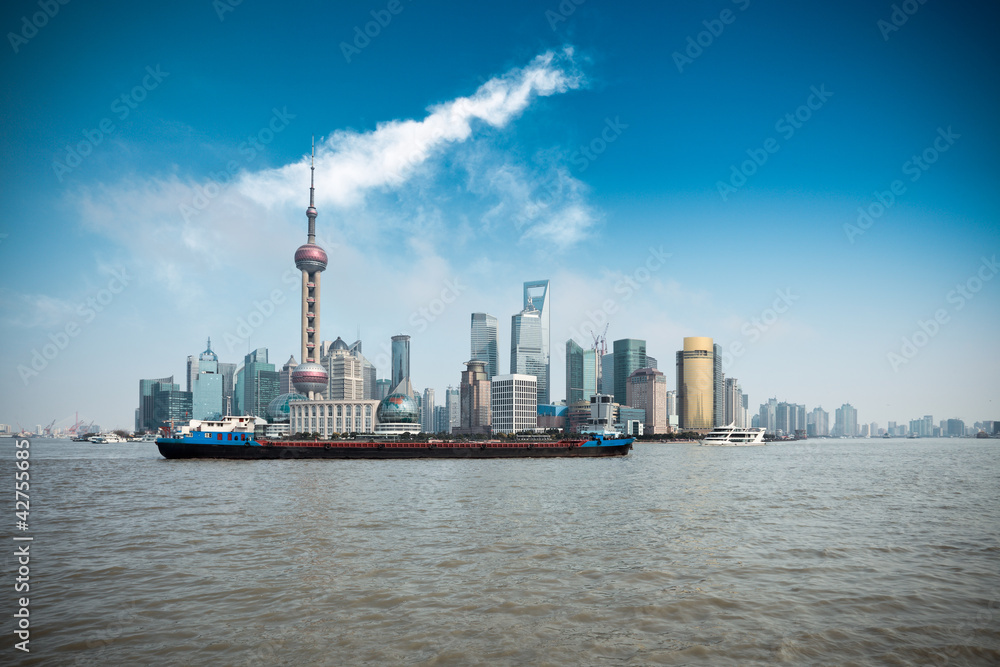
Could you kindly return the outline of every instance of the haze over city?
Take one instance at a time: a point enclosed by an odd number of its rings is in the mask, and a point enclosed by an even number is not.
[[[315,136],[317,229],[330,260],[323,281],[322,340],[362,338],[366,355],[386,378],[391,335],[410,334],[415,388],[456,386],[469,352],[469,313],[486,311],[499,319],[501,371],[507,372],[511,316],[521,310],[523,281],[551,280],[552,398],[565,398],[564,342],[571,336],[587,348],[608,322],[608,339],[641,338],[673,387],[674,356],[685,336],[710,336],[724,349],[725,375],[739,379],[753,412],[770,397],[831,411],[849,401],[863,423],[958,417],[967,423],[1000,417],[997,401],[998,241],[995,8],[914,2],[896,16],[891,4],[777,5],[745,0],[688,6],[590,2],[444,8],[412,3],[309,7],[308,17],[251,3],[148,4],[110,8],[67,3],[32,32],[22,22],[38,5],[18,2],[2,9],[10,49],[5,57],[2,203],[7,214],[0,224],[0,421],[26,427],[80,417],[107,427],[132,427],[139,379],[172,376],[183,385],[186,356],[199,354],[210,335],[221,361],[239,363],[250,348],[267,347],[275,365],[299,353],[298,275],[291,256],[305,238],[310,144]]]

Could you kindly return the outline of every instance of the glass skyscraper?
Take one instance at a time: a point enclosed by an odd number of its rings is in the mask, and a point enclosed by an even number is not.
[[[269,403],[280,394],[280,372],[276,370],[273,364],[268,363],[268,353],[267,348],[260,348],[246,355],[242,372],[243,398],[242,403],[243,413],[266,418],[266,409]]]
[[[550,323],[551,317],[550,280],[544,280],[528,281],[523,284],[523,307],[527,308],[529,303],[540,312],[539,321],[541,332],[541,354],[544,366],[543,374],[537,375],[538,381],[538,404],[550,404],[551,379],[550,374]]]
[[[211,348],[210,338],[207,343],[206,350],[202,352],[195,367],[196,371],[191,382],[192,404],[192,418],[206,420],[220,419],[224,413],[223,396],[224,384],[223,377],[220,373],[217,356]]]
[[[725,417],[725,383],[724,374],[722,368],[722,351],[720,345],[714,343],[713,348],[713,426],[722,426],[727,424]]]
[[[498,319],[486,313],[471,313],[471,354],[470,359],[484,362],[488,380],[498,374]]]
[[[510,374],[527,375],[536,377],[537,404],[549,404],[548,369],[547,360],[543,352],[541,317],[541,311],[535,308],[529,297],[529,303],[519,314],[512,316],[511,335]]]
[[[614,359],[613,376],[614,402],[623,405],[627,404],[627,384],[629,376],[635,371],[646,367],[646,341],[638,339],[622,339],[613,342],[613,349]]]
[[[571,339],[566,342],[566,394],[567,406],[578,402],[585,401],[589,403],[590,397],[597,393],[596,350],[586,350]]]
[[[154,416],[155,408],[155,393],[160,385],[164,385],[169,389],[179,388],[173,382],[173,376],[163,378],[153,379],[139,379],[139,406],[136,421],[138,430],[154,432],[159,426]]]
[[[410,378],[410,336],[406,335],[396,335],[391,338],[392,364],[391,375],[392,391],[405,379]]]

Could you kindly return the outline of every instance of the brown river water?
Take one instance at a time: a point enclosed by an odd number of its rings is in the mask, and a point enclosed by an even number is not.
[[[14,440],[0,440],[0,479],[6,480],[0,606],[5,620],[1,665],[1000,665],[1000,439],[820,440],[746,448],[711,448],[688,444],[638,444],[629,457],[606,459],[351,461],[167,461],[149,444],[94,444],[33,440],[30,449],[30,518],[27,532],[14,527]],[[30,536],[30,593],[14,593],[16,536]],[[14,649],[19,596],[30,599],[30,654]]]

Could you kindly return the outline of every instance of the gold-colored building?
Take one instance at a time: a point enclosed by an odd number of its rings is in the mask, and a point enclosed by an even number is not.
[[[714,426],[715,355],[712,337],[684,337],[683,342],[683,350],[677,352],[677,405],[680,430],[710,431]]]

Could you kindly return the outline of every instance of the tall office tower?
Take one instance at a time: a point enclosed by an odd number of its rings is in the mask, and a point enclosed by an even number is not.
[[[199,372],[197,359],[194,355],[190,355],[187,357],[186,370],[186,379],[187,377],[186,391],[190,392],[192,389],[195,377]]]
[[[197,368],[199,372],[195,376],[192,385],[192,419],[211,420],[221,419],[223,412],[223,377],[218,371],[218,363],[217,356],[211,348],[211,342],[209,337],[206,350],[202,352],[198,359]]]
[[[666,378],[662,372],[652,368],[641,368],[632,373],[629,377],[627,383],[627,405],[644,411],[643,422],[646,430],[652,434],[662,434],[670,432],[668,426]]]
[[[601,366],[601,377],[599,383],[598,393],[606,395],[613,395],[614,391],[614,354],[611,352],[601,356],[600,360]]]
[[[716,344],[713,347],[713,418],[714,426],[722,426],[729,423],[725,421],[724,376],[722,368],[722,350],[720,345]]]
[[[965,425],[963,420],[959,419],[947,419],[947,431],[942,433],[943,436],[953,437],[958,436],[960,437],[965,435]]]
[[[377,371],[375,367],[362,353],[362,341],[359,339],[349,346],[349,351],[360,361],[362,374],[364,382],[363,394],[363,398],[367,400],[381,400],[377,395]]]
[[[789,411],[789,404],[786,402],[780,402],[776,404],[775,417],[775,434],[786,436],[791,434],[790,428]]]
[[[646,354],[646,363],[645,367],[647,368],[658,369],[658,364],[657,360],[653,357]]]
[[[840,437],[854,437],[858,435],[857,411],[848,403],[846,403],[836,410],[835,417],[834,435]]]
[[[614,402],[622,405],[627,404],[627,380],[633,372],[647,366],[646,353],[646,341],[638,339],[622,339],[614,341],[613,345],[614,389]]]
[[[737,378],[725,378],[724,417],[724,424],[733,424],[740,429],[746,426],[743,422],[742,392]]]
[[[531,297],[528,297],[528,303],[520,313],[512,316],[511,335],[510,374],[532,375],[537,379],[536,387],[538,404],[549,404],[549,393],[547,383],[547,361],[543,351],[542,327],[541,322],[542,312],[534,307]]]
[[[535,375],[509,374],[492,377],[490,393],[491,401],[492,429],[493,433],[514,433],[537,428],[537,383]]]
[[[160,426],[155,423],[154,415],[155,399],[154,394],[156,385],[162,385],[175,386],[173,380],[173,376],[156,379],[139,379],[139,403],[137,419],[139,430],[150,432],[154,432]]]
[[[871,422],[869,428],[869,437],[876,437],[880,435],[878,426],[877,422]]]
[[[807,435],[811,437],[825,437],[830,435],[829,430],[829,414],[820,407],[816,407],[807,416],[806,424]]]
[[[391,379],[387,378],[383,378],[381,379],[377,379],[376,384],[376,395],[373,397],[378,400],[386,398],[389,394],[392,388]]]
[[[486,313],[471,313],[471,359],[484,361],[488,380],[498,373],[498,319]]]
[[[800,432],[804,435],[807,427],[806,414],[806,406],[803,404],[796,404],[794,407],[794,412],[795,422],[793,432],[797,434]]]
[[[234,376],[234,386],[232,402],[233,408],[230,414],[237,415],[245,415],[244,406],[245,387],[244,376],[244,367],[240,365]]]
[[[326,400],[362,400],[366,398],[364,391],[364,378],[362,361],[356,355],[352,354],[346,343],[339,337],[331,344],[328,356],[322,359],[329,376]]]
[[[682,430],[711,430],[714,425],[715,354],[712,337],[684,337],[683,342],[683,350],[677,352],[676,358],[677,368],[677,394],[679,425]]]
[[[677,394],[676,390],[669,390],[666,394],[666,409],[668,416],[677,416]]]
[[[449,433],[449,425],[447,407],[438,405],[434,409],[434,426],[433,433]]]
[[[292,383],[292,373],[298,364],[293,355],[292,355],[284,365],[279,373],[279,377],[280,393],[291,393],[295,391]]]
[[[589,402],[591,396],[597,393],[597,368],[596,361],[597,351],[592,349],[586,350],[570,338],[566,343],[566,401],[568,406],[583,401]]]
[[[486,378],[485,363],[476,359],[465,362],[466,370],[461,373],[460,392],[460,428],[465,429],[487,429],[491,424],[491,380]]]
[[[749,403],[748,394],[742,392],[741,396],[742,414],[742,419],[741,423],[743,427],[750,427],[749,418],[749,412],[748,407]]]
[[[539,321],[541,328],[541,352],[544,368],[543,374],[538,376],[538,404],[549,404],[551,388],[550,325],[551,317],[550,280],[537,280],[535,281],[526,281],[523,285],[523,307],[527,308],[529,303],[540,312]],[[511,370],[512,373],[519,372]]]
[[[421,403],[421,417],[422,431],[436,434],[435,413],[435,392],[433,388],[425,388],[423,395],[423,399]]]
[[[448,424],[446,432],[450,434],[454,428],[460,427],[461,421],[461,400],[460,389],[449,386],[446,388],[445,401],[445,408],[447,412],[447,416]]]
[[[271,400],[280,395],[280,377],[273,364],[268,363],[268,353],[267,348],[259,348],[245,356],[243,370],[243,394],[242,407],[245,414],[266,418],[266,409]],[[320,366],[325,377],[327,372]],[[294,384],[296,375],[293,371],[293,382]],[[301,391],[298,383],[295,388]],[[310,391],[316,392],[318,390],[312,389]]]
[[[306,213],[308,222],[307,243],[297,249],[294,256],[296,266],[301,272],[301,342],[300,357],[302,361],[292,373],[292,381],[296,391],[305,395],[311,400],[315,398],[322,398],[322,394],[328,387],[328,374],[321,364],[318,343],[320,339],[321,283],[321,273],[326,269],[328,260],[327,253],[315,243],[316,219],[317,215],[314,198],[314,145],[310,169],[310,200]],[[263,409],[259,412],[253,410],[249,413],[264,417]],[[265,401],[263,408],[267,406]]]
[[[218,365],[218,371],[222,378],[223,396],[222,401],[223,411],[223,415],[236,415],[234,399],[235,395],[234,383],[237,364],[220,362]]]
[[[392,366],[391,372],[392,392],[405,379],[410,379],[410,336],[406,335],[396,335],[391,338]]]
[[[192,392],[180,391],[178,384],[155,383],[152,387],[153,405],[153,411],[152,416],[153,426],[150,430],[154,431],[162,427],[177,427],[187,424],[192,418]]]

